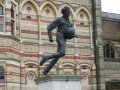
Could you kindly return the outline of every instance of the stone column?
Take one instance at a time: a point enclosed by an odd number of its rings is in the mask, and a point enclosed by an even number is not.
[[[35,81],[38,86],[38,90],[81,90],[81,82],[82,76],[77,75],[79,76],[75,75],[51,75],[51,76],[40,78],[35,79]]]

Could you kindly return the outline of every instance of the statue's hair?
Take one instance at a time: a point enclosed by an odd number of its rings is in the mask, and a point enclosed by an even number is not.
[[[66,7],[62,8],[61,13],[64,14],[68,9],[70,12],[70,8],[68,6],[64,6]]]

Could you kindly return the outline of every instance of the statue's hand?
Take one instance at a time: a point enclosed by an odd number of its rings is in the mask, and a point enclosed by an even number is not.
[[[52,42],[53,42],[53,39],[51,35],[49,35],[49,41]]]

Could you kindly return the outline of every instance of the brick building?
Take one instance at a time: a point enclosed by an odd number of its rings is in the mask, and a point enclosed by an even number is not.
[[[40,68],[39,64],[42,54],[50,54],[56,51],[57,47],[55,40],[56,30],[53,30],[53,34],[54,42],[52,43],[48,41],[47,30],[46,28],[48,24],[56,18],[61,16],[61,10],[64,6],[68,6],[71,10],[70,20],[74,23],[74,27],[79,37],[67,41],[67,51],[65,56],[61,58],[50,72],[49,74],[68,74],[83,75],[84,77],[82,80],[82,90],[96,90],[96,84],[97,86],[96,77],[96,67],[94,59],[95,55],[94,55],[93,32],[93,18],[92,4],[91,0],[0,0],[0,90],[37,90],[37,86],[33,80],[37,77],[42,77],[42,72],[43,68],[48,64],[48,62]],[[119,73],[106,73],[108,72],[109,63],[112,67],[112,62],[113,58],[109,57],[104,60],[105,52],[103,53],[103,45],[105,45],[109,42],[114,42],[115,47],[119,47],[119,43],[117,41],[107,38],[106,37],[108,30],[106,31],[108,24],[112,27],[116,27],[116,25],[119,27],[119,18],[113,18],[109,17],[110,14],[102,17],[101,6],[101,0],[96,0],[96,9],[97,41],[96,39],[99,52],[97,55],[99,56],[99,79],[99,85],[101,90],[105,90],[105,83],[107,87],[111,81],[110,77],[119,77]],[[116,51],[114,54],[114,58],[119,57]],[[110,21],[115,24],[111,24],[107,22],[110,20]],[[119,62],[114,62],[116,66]],[[109,68],[110,70],[114,71],[114,70]],[[110,63],[109,60],[112,58]],[[115,28],[116,31],[118,28]],[[110,28],[111,30],[112,32],[112,28]],[[103,29],[103,34],[102,32]],[[113,34],[108,34],[111,35]]]
[[[109,90],[120,90],[120,70],[119,72],[120,68],[120,43],[118,42],[118,38],[120,30],[120,14],[109,13],[103,12],[102,15],[102,22],[103,38],[103,48],[104,58],[105,78],[106,89]]]

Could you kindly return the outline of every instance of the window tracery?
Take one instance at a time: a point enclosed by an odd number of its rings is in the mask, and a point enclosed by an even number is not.
[[[31,13],[31,9],[32,11],[31,7],[27,7],[27,12],[30,13]]]
[[[4,6],[0,5],[0,15],[3,15],[3,7]]]
[[[103,49],[104,53],[104,58],[115,58],[115,50],[112,44],[110,43],[106,43],[103,48],[104,50]]]
[[[11,34],[14,35],[15,22],[15,12],[12,6],[11,11]]]
[[[31,73],[28,74],[28,79],[30,80],[34,80],[34,75]]]

